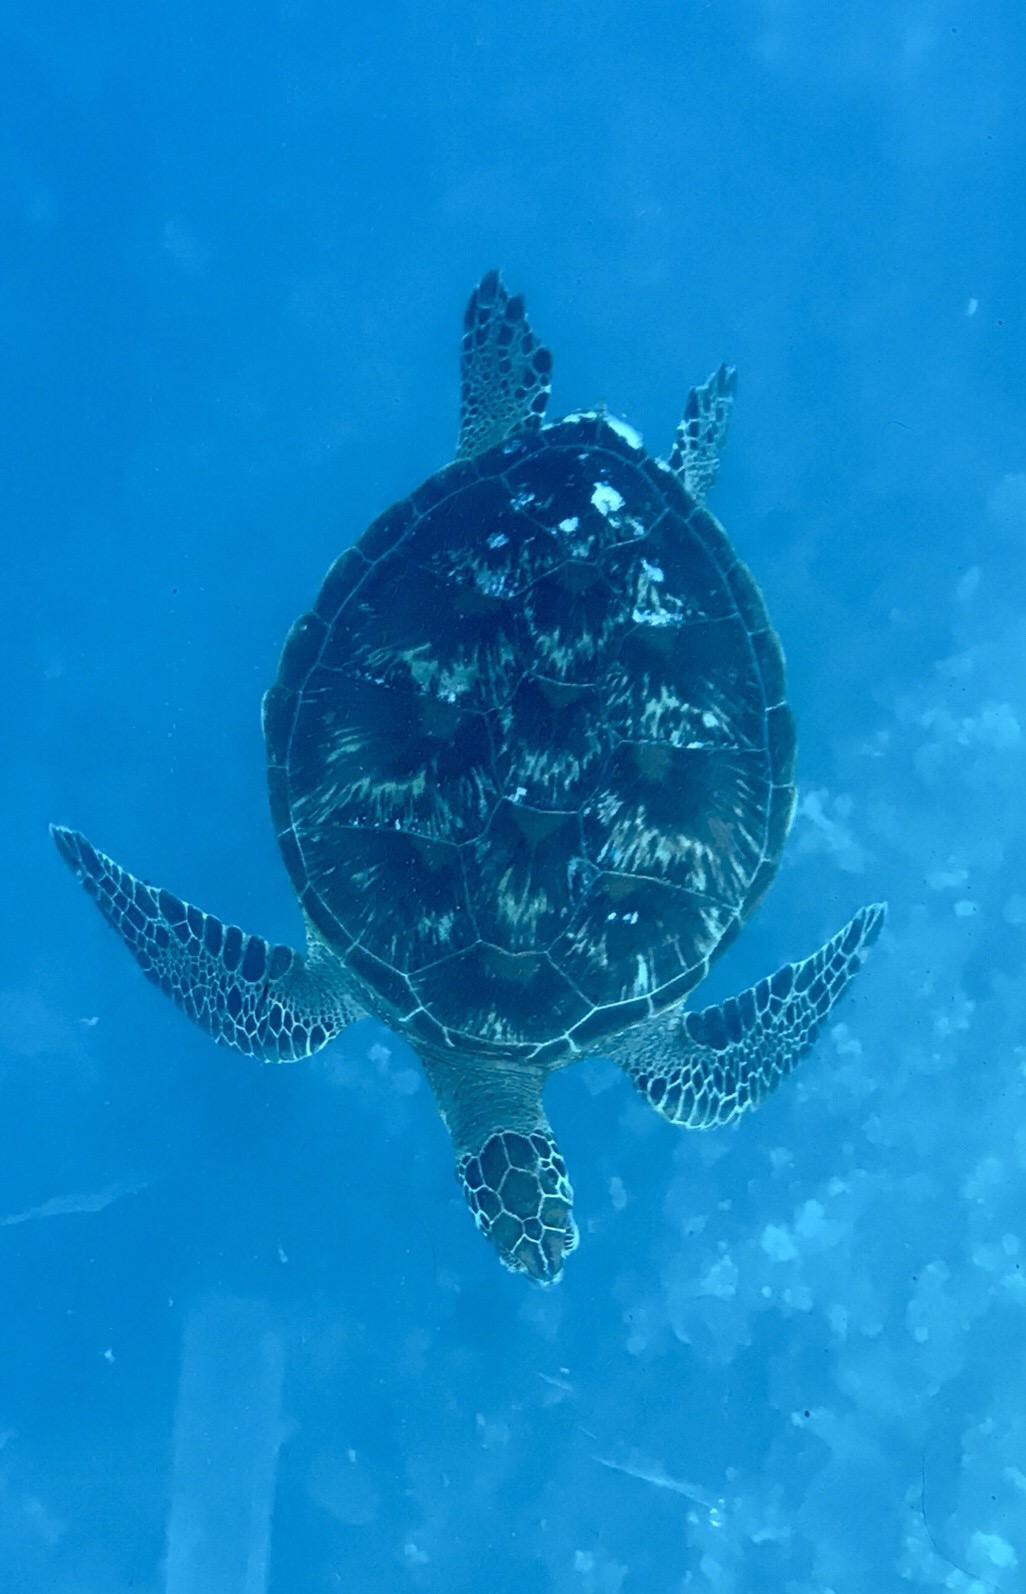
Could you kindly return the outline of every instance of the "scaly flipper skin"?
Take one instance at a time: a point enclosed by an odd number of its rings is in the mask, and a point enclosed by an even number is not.
[[[702,385],[691,390],[675,438],[669,461],[670,467],[686,490],[699,504],[703,504],[715,480],[719,467],[737,384],[736,368],[722,365]]]
[[[867,957],[884,923],[885,905],[875,904],[864,908],[816,953],[798,964],[787,964],[770,977],[720,1005],[693,1012],[673,1012],[625,1037],[611,1053],[649,1102],[671,1122],[690,1128],[706,1128],[728,1123],[765,1100],[807,1054],[845,987]]]
[[[572,1213],[573,1191],[540,1098],[545,1073],[537,1069],[510,1066],[469,1068],[464,1058],[457,1064],[424,1059],[425,1070],[454,1144],[457,1176],[480,1232],[494,1244],[505,1267],[546,1285],[559,1279],[567,1255],[577,1246],[578,1232]]]
[[[550,393],[552,361],[550,351],[541,345],[528,323],[522,296],[510,297],[496,271],[488,272],[471,296],[465,315],[461,355],[460,428],[456,458],[474,457],[518,432],[536,431],[541,424]]]
[[[81,833],[51,825],[52,836],[66,862],[152,982],[158,985],[187,1015],[218,1042],[267,1061],[292,1061],[315,1053],[361,1013],[344,988],[335,960],[312,944],[309,956],[245,933],[161,890],[137,879],[92,846]]]

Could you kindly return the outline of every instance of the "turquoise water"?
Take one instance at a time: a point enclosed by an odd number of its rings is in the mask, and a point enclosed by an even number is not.
[[[0,1594],[365,1594],[887,1594],[905,1589],[1015,1592],[1025,1576],[1026,829],[1026,418],[1024,13],[1011,1],[825,8],[808,0],[511,6],[61,6],[13,4],[3,17],[2,249],[5,903],[0,1001]],[[726,358],[740,367],[739,398],[713,506],[758,577],[786,649],[799,738],[799,811],[773,892],[702,992],[712,1002],[813,949],[865,900],[890,898],[888,930],[815,1054],[769,1103],[733,1130],[687,1136],[658,1120],[610,1064],[590,1063],[554,1077],[546,1099],[574,1178],[582,1242],[558,1288],[544,1293],[503,1272],[466,1217],[444,1131],[410,1050],[367,1021],[308,1064],[268,1069],[216,1049],[141,978],[52,852],[47,821],[77,825],[128,867],[269,938],[295,942],[301,926],[267,817],[258,709],[286,632],[332,560],[380,510],[453,455],[459,331],[466,292],[492,264],[520,291],[556,360],[552,414],[603,401],[666,452],[688,387]]]

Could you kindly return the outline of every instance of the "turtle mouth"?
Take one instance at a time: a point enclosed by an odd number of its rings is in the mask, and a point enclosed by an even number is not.
[[[561,1279],[566,1258],[578,1245],[579,1233],[570,1209],[562,1203],[557,1203],[562,1209],[561,1220],[555,1214],[547,1211],[544,1225],[540,1220],[528,1220],[524,1225],[524,1234],[510,1252],[501,1257],[511,1271],[526,1275],[533,1282],[543,1286],[551,1286]]]

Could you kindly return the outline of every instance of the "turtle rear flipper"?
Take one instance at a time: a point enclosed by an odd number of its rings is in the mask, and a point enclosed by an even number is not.
[[[573,1191],[540,1098],[545,1072],[521,1065],[469,1067],[465,1058],[454,1064],[424,1058],[425,1071],[453,1141],[457,1176],[480,1232],[494,1244],[505,1267],[545,1284],[557,1282],[567,1254],[577,1246],[578,1232],[572,1213]]]
[[[472,294],[465,313],[461,357],[460,425],[457,458],[472,457],[498,444],[517,431],[538,430],[550,395],[552,359],[549,350],[540,344],[527,319],[522,296],[510,297],[496,271],[489,271]]]
[[[314,942],[307,955],[244,932],[162,890],[140,881],[93,847],[81,833],[53,825],[50,833],[66,862],[151,981],[159,986],[187,1015],[218,1042],[268,1061],[292,1061],[317,1051],[360,1014],[329,955],[319,956]]]
[[[785,965],[772,976],[718,1006],[692,1012],[673,1012],[626,1035],[612,1054],[652,1106],[672,1122],[690,1128],[706,1128],[731,1122],[769,1096],[810,1050],[840,995],[866,958],[880,932],[886,912],[884,904],[874,904],[861,909],[846,926],[814,954],[799,963]]]
[[[722,364],[704,383],[690,391],[682,418],[677,429],[668,465],[685,489],[698,504],[703,504],[716,478],[737,384],[736,368]]]

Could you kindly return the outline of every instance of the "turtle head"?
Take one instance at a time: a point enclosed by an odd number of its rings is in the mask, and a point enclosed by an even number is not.
[[[494,1244],[504,1265],[512,1271],[526,1274],[537,1283],[552,1284],[560,1277],[566,1255],[575,1248],[579,1236],[572,1214],[572,1190],[565,1167],[547,1123],[528,1133],[504,1130],[492,1133],[477,1153],[460,1155],[456,1170],[479,1230]]]

